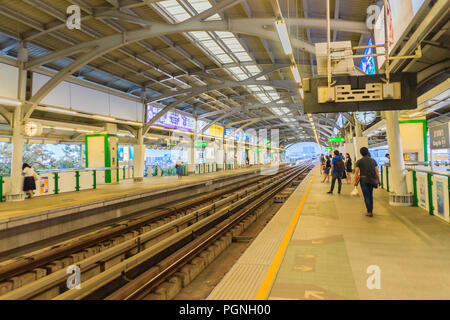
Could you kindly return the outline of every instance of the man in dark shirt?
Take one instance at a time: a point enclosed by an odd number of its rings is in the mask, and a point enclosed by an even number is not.
[[[355,172],[354,185],[355,187],[360,183],[367,211],[366,216],[373,217],[373,189],[381,185],[381,181],[379,175],[377,164],[375,160],[371,158],[368,149],[364,147],[360,149],[360,152],[363,157],[355,163],[355,168],[356,166]]]
[[[335,149],[334,154],[335,156],[333,157],[331,165],[331,169],[332,179],[331,188],[328,194],[332,194],[333,192],[336,180],[338,180],[338,194],[342,193],[341,192],[342,182],[343,170],[345,170],[345,166],[343,162],[343,160],[339,155],[339,151]],[[342,162],[341,166],[336,162]]]

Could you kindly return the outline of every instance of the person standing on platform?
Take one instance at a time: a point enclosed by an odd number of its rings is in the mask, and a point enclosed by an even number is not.
[[[321,154],[319,161],[320,161],[320,173],[323,174],[324,170],[324,163],[325,159],[324,154]]]
[[[24,180],[23,191],[27,193],[28,193],[30,199],[34,198],[33,197],[33,191],[37,189],[36,188],[35,177],[37,177],[37,175],[35,171],[29,164],[25,163],[24,162],[22,169],[23,169],[22,173],[25,175]]]
[[[178,179],[181,179],[182,178],[183,170],[183,162],[181,158],[182,157],[179,157],[176,163],[175,168],[176,166],[176,170],[178,177]]]
[[[345,165],[343,160],[339,155],[339,151],[335,150],[334,153],[335,156],[332,160],[331,165],[332,179],[331,188],[328,194],[332,194],[333,192],[336,180],[338,180],[338,194],[342,193],[341,192],[342,184],[342,177],[345,170]]]
[[[327,182],[329,182],[329,180],[330,174],[329,176],[331,165],[331,160],[329,155],[325,156],[324,165],[324,180],[323,178],[322,183],[324,183],[327,178]]]
[[[350,184],[351,182],[352,165],[352,161],[350,156],[349,153],[346,153],[346,159],[345,163],[346,169],[346,176],[347,184]]]
[[[384,165],[386,166],[390,166],[390,154],[389,153],[384,156],[388,159],[388,163],[387,161]]]
[[[366,147],[362,147],[360,151],[362,158],[356,162],[355,166],[354,183],[355,188],[359,182],[362,190],[362,191],[367,212],[366,216],[373,217],[373,189],[381,186],[381,182],[380,178],[377,164],[375,160],[370,157],[370,153]]]
[[[346,171],[345,168],[342,174],[341,180],[342,178],[342,180],[347,179]],[[339,153],[339,157],[344,161],[344,166],[345,164],[345,158],[343,154],[341,153]]]

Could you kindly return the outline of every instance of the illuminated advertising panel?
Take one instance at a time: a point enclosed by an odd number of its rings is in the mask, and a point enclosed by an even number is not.
[[[362,71],[369,75],[371,75],[375,74],[375,61],[374,57],[367,57],[367,56],[362,58],[359,67]],[[374,54],[374,52],[373,48],[366,48],[364,52],[365,55],[370,55]],[[368,46],[372,46],[372,38],[370,38],[368,44]]]
[[[169,111],[154,123],[156,125],[168,128],[183,130],[187,131],[194,132],[195,126],[195,121],[193,118],[174,112]],[[150,105],[148,106],[147,121],[151,120],[161,109],[161,108]]]

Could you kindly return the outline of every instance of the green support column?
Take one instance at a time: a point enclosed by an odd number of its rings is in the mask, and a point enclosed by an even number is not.
[[[123,180],[127,179],[126,178],[126,173],[125,172],[126,170],[124,165],[123,170]]]
[[[0,176],[0,202],[3,202],[3,178],[4,177]]]
[[[412,172],[413,176],[413,190],[414,192],[413,205],[417,207],[418,206],[418,202],[417,185],[417,180],[416,171],[414,171]]]
[[[58,172],[54,173],[54,184],[55,188],[54,190],[54,194],[58,194],[59,192],[59,181],[58,183],[59,178],[59,174],[57,173]]]
[[[132,168],[132,175],[134,179],[134,165]]]
[[[96,170],[93,170],[93,189],[96,189],[97,185],[97,183]]]
[[[381,188],[384,189],[383,176],[383,166],[381,166]]]
[[[429,211],[430,215],[434,215],[434,211],[433,200],[432,193],[433,195],[432,188],[433,184],[432,179],[432,174],[428,173],[427,176],[428,186],[429,204]]]
[[[79,171],[77,171],[75,172],[76,184],[76,191],[80,191],[80,175]]]

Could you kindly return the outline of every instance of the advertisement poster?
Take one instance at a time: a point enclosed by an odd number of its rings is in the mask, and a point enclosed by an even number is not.
[[[422,209],[428,210],[428,191],[427,180],[425,175],[417,175],[417,179],[418,197],[418,201],[419,207],[424,208]]]
[[[49,190],[49,181],[48,177],[40,177],[40,193],[41,195],[46,194],[48,194]]]
[[[194,132],[195,126],[195,121],[193,118],[174,112],[169,111],[156,121],[155,124],[156,125],[168,128],[177,129]],[[155,106],[149,105],[148,108],[147,121],[151,120],[151,119],[161,111],[161,108]]]
[[[393,49],[402,36],[405,31],[425,0],[388,0],[387,2],[388,6],[387,11],[389,38],[389,53]],[[384,24],[384,5],[374,27],[375,44],[380,45],[384,44],[385,39]],[[379,67],[381,67],[385,60],[385,56],[378,56],[377,58]],[[377,53],[384,54],[384,48],[377,48]]]
[[[445,209],[444,205],[445,201],[444,188],[444,184],[440,181],[436,181],[436,190],[437,204],[436,213],[441,216],[444,217],[445,215]]]
[[[363,57],[361,60],[359,67],[362,71],[369,75],[373,75],[376,72],[375,61],[374,57]],[[364,52],[365,55],[372,55],[375,53],[374,52],[373,48],[366,48]],[[366,45],[371,46],[372,46],[372,38],[370,38],[368,44]],[[346,119],[345,117],[342,118]]]

